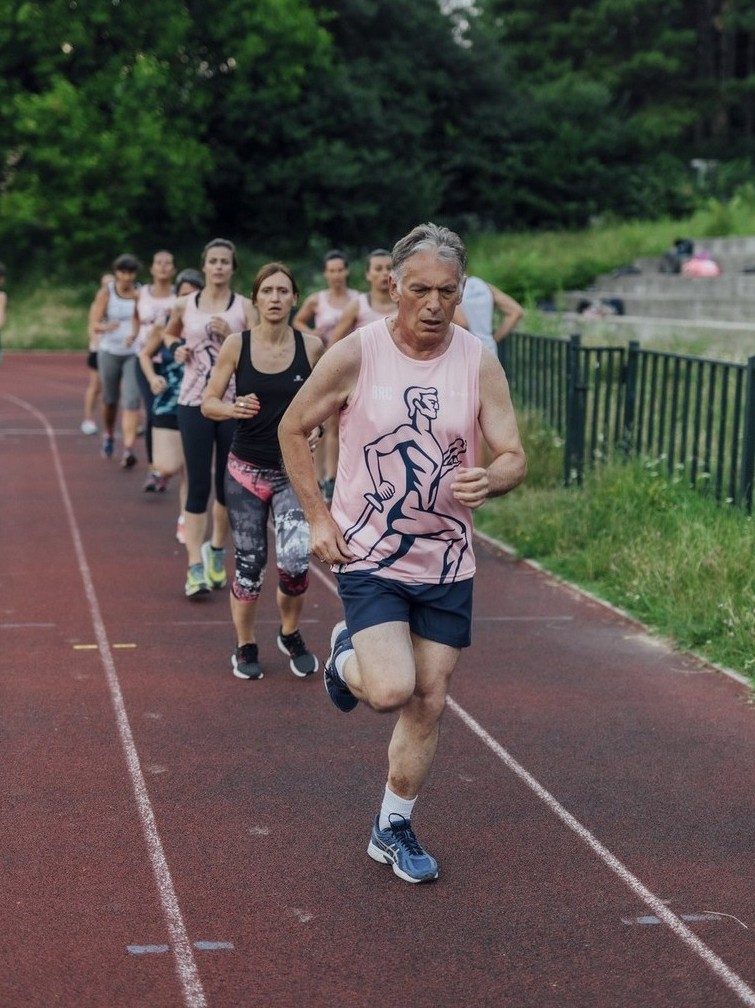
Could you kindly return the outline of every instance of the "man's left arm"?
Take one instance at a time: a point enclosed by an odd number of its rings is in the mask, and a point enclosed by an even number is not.
[[[481,354],[479,383],[480,407],[478,417],[481,432],[491,451],[493,458],[487,467],[459,467],[451,487],[455,498],[461,503],[473,509],[478,508],[488,497],[504,495],[522,482],[526,474],[526,458],[520,437],[506,376],[499,362],[489,354]]]

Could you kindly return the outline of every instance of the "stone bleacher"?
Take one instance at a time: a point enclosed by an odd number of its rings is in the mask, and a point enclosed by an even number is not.
[[[637,259],[632,265],[641,272],[625,274],[620,271],[600,276],[586,290],[565,292],[561,300],[564,320],[573,327],[575,320],[582,327],[594,324],[620,331],[626,331],[629,338],[657,338],[681,332],[719,337],[729,333],[752,332],[755,353],[755,273],[744,272],[749,268],[755,270],[755,237],[695,239],[695,249],[708,251],[721,267],[721,277],[692,279],[659,271],[661,257]],[[596,322],[576,313],[580,301],[621,298],[626,313],[622,316],[607,316]]]

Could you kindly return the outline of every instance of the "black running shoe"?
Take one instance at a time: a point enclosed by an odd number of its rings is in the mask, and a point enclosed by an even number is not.
[[[301,678],[305,678],[316,672],[319,666],[318,658],[307,649],[300,632],[297,630],[290,634],[283,634],[281,628],[277,637],[277,645],[280,651],[290,658],[289,666],[294,675]]]
[[[258,660],[258,648],[256,643],[249,643],[237,647],[231,661],[234,676],[246,680],[259,679],[263,678],[263,673]]]
[[[335,663],[337,656],[345,651],[353,650],[352,643],[345,621],[341,621],[334,626],[331,635],[331,651],[324,667],[324,683],[331,700],[336,707],[343,712],[349,712],[357,706],[358,700],[351,692],[346,684],[338,674]]]

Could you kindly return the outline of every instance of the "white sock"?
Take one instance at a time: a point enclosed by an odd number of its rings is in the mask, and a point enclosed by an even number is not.
[[[354,649],[350,648],[342,651],[338,654],[335,660],[335,668],[338,676],[345,684],[346,682],[344,674],[344,668],[345,664],[354,653]]]
[[[398,814],[408,821],[410,820],[413,808],[417,799],[405,799],[393,793],[387,785],[386,785],[384,798],[380,813],[379,822],[379,829],[386,829],[391,825],[390,814]]]

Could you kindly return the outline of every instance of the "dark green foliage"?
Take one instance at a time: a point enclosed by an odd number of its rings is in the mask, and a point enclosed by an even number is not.
[[[197,250],[211,234],[222,233],[272,254],[312,254],[336,243],[358,250],[390,243],[417,220],[435,218],[464,232],[578,226],[607,211],[619,217],[685,213],[702,194],[725,198],[750,172],[755,144],[755,15],[747,0],[688,3],[676,0],[609,0],[576,6],[555,0],[479,0],[476,8],[459,0],[412,0],[201,0],[0,0],[0,255],[12,261],[24,256],[85,270],[97,269],[126,247],[147,256],[158,245]],[[707,175],[704,193],[689,168],[691,157],[737,159]]]

